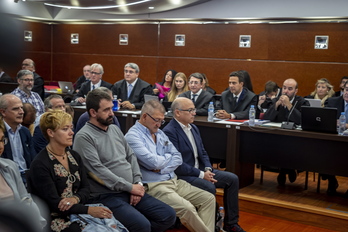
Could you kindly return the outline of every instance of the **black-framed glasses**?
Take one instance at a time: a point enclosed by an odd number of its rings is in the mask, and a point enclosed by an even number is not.
[[[5,137],[1,139],[0,142],[2,142],[5,146],[8,142],[8,138]]]
[[[34,82],[34,79],[21,79],[22,81],[29,82]]]
[[[162,126],[165,122],[165,120],[156,119],[151,116],[150,114],[146,113],[148,116],[158,124],[159,122]]]
[[[93,75],[93,74],[96,75],[100,75],[102,73],[93,72],[89,72]]]
[[[192,114],[195,113],[196,113],[196,108],[192,108],[188,109],[184,110],[186,109],[177,109],[180,111],[186,111]]]

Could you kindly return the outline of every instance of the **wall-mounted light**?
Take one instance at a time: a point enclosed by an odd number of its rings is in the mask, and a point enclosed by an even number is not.
[[[175,46],[185,46],[185,35],[183,34],[176,34],[175,37]]]
[[[328,46],[329,36],[315,36],[315,41],[314,48],[317,49],[328,49]]]
[[[71,36],[71,44],[79,44],[79,34],[77,33],[72,33]]]
[[[251,35],[240,35],[239,43],[239,47],[244,48],[250,48],[251,46]]]
[[[119,45],[128,45],[128,34],[119,34]]]
[[[32,31],[24,31],[24,41],[28,42],[32,42]]]

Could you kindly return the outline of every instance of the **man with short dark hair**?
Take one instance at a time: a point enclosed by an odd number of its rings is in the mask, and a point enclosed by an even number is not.
[[[202,89],[203,88],[203,84],[204,78],[202,74],[198,73],[194,73],[190,75],[188,84],[190,89],[190,90],[183,93],[178,96],[181,97],[185,97],[191,99],[195,106],[196,110],[196,114],[200,116],[207,116],[208,114],[208,109],[210,102],[214,102],[213,95],[210,93]]]
[[[95,89],[87,95],[86,104],[87,109],[90,119],[80,131],[76,134],[73,147],[81,156],[90,178],[91,195],[95,197],[96,202],[106,205],[113,213],[115,217],[130,231],[141,231],[145,232],[154,231],[164,231],[174,224],[176,218],[174,210],[169,206],[146,193],[142,181],[142,177],[137,160],[132,149],[130,148],[121,131],[116,125],[112,124],[114,114],[112,110],[113,104],[111,96],[107,93],[99,89]]]
[[[43,101],[45,96],[44,87],[44,80],[36,71],[36,69],[35,64],[33,60],[26,58],[22,63],[22,70],[28,70],[32,72],[33,72],[34,84],[32,88],[32,91],[38,93],[42,100]]]
[[[193,186],[182,179],[178,179],[174,172],[182,163],[182,158],[180,153],[169,140],[169,138],[159,128],[163,123],[165,111],[164,107],[158,100],[150,100],[143,105],[140,118],[129,130],[125,136],[127,141],[137,157],[144,182],[147,184],[146,192],[156,198],[173,207],[184,226],[191,231],[208,232],[214,231],[215,196],[199,188]]]
[[[43,113],[44,113],[44,104],[41,98],[38,93],[32,91],[34,82],[34,76],[32,72],[28,70],[20,70],[17,75],[17,80],[19,85],[16,89],[12,91],[12,95],[13,94],[20,98],[23,103],[29,103],[33,105],[36,109],[36,115],[37,117]]]
[[[348,80],[348,76],[343,76],[341,79],[340,86],[340,90],[335,92],[335,93],[334,97],[338,97],[343,95],[344,91],[344,86],[345,84]]]
[[[152,86],[148,83],[138,77],[140,70],[138,65],[134,63],[127,63],[124,68],[124,79],[119,81],[115,83],[112,89],[113,95],[117,95],[117,98],[121,101],[120,107],[127,109],[141,109],[141,108],[145,101],[144,96],[146,94],[152,95]]]
[[[190,99],[178,97],[172,104],[173,118],[162,131],[170,138],[170,140],[182,155],[183,163],[175,171],[179,179],[182,179],[197,187],[207,191],[215,195],[216,191],[216,188],[224,188],[224,207],[225,211],[224,224],[224,231],[245,232],[238,224],[239,214],[238,199],[239,181],[237,176],[232,173],[213,169],[209,159],[209,157],[204,147],[198,128],[193,124],[195,113],[195,107]]]
[[[10,140],[5,147],[1,158],[7,158],[12,160],[17,163],[20,172],[24,183],[26,184],[25,173],[30,167],[31,163],[35,157],[36,154],[33,147],[32,138],[28,129],[20,124],[23,122],[23,114],[24,114],[22,101],[16,96],[12,94],[6,94],[0,97],[0,114],[2,115],[6,130],[4,135]]]
[[[80,89],[76,95],[75,94],[74,100],[79,102],[81,103],[85,103],[88,92],[93,90],[99,87],[105,87],[109,89],[111,89],[113,85],[101,79],[104,73],[104,69],[102,65],[97,63],[95,63],[90,66],[90,81],[83,83]]]
[[[252,104],[256,107],[257,101],[257,96],[252,92],[246,88],[244,88],[244,80],[243,75],[240,71],[235,71],[230,74],[229,81],[229,90],[224,91],[221,95],[221,110],[216,111],[216,117],[222,119],[249,119],[249,110]]]

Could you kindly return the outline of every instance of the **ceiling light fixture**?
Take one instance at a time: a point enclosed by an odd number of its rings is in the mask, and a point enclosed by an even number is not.
[[[90,10],[105,9],[116,8],[128,6],[139,4],[140,4],[151,1],[152,0],[141,0],[143,1],[139,1],[131,3],[118,5],[106,6],[102,6],[86,7],[68,6],[52,4],[48,3],[44,3],[45,5],[50,6],[62,8],[73,9],[83,9]]]

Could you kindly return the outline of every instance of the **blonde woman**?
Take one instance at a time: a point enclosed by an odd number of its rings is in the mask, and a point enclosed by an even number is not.
[[[321,78],[323,79],[318,80],[315,85],[316,88],[315,89],[310,95],[305,97],[305,98],[320,99],[321,101],[321,106],[324,107],[324,104],[327,99],[331,97],[335,94],[335,90],[334,92],[333,87],[330,83],[326,78]]]
[[[180,72],[176,74],[173,80],[171,91],[169,92],[164,100],[164,101],[173,102],[177,97],[179,95],[189,90],[187,78],[185,74],[181,72]]]

